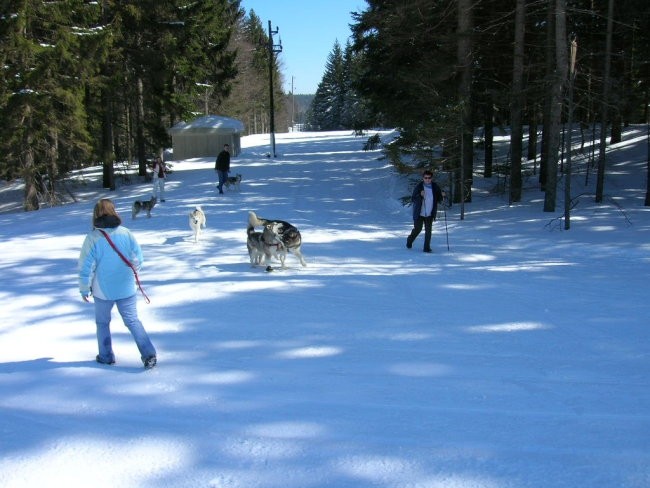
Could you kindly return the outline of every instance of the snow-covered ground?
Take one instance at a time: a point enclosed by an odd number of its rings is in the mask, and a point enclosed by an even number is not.
[[[177,162],[167,186],[167,201],[155,207],[151,218],[130,219],[130,203],[151,193],[149,184],[133,184],[104,193],[89,171],[81,202],[29,213],[0,213],[0,487],[11,488],[51,486],[106,488],[284,488],[288,487],[471,488],[647,488],[650,484],[650,289],[650,208],[644,207],[646,150],[645,127],[626,131],[624,143],[610,149],[605,204],[593,203],[593,175],[586,188],[584,172],[575,174],[573,196],[584,193],[572,214],[572,229],[563,231],[561,193],[556,214],[542,212],[544,195],[527,179],[523,203],[507,206],[507,197],[489,192],[496,182],[477,179],[473,202],[466,205],[463,221],[457,205],[447,210],[448,252],[443,212],[434,230],[434,254],[422,254],[422,236],[409,251],[404,243],[411,226],[410,211],[398,200],[409,193],[413,180],[396,174],[377,151],[361,151],[364,140],[343,132],[277,134],[277,158],[267,159],[268,137],[244,137],[244,153],[233,160],[233,172],[243,174],[242,189],[217,196],[212,158]],[[109,195],[142,245],[146,261],[141,277],[152,304],[139,303],[140,315],[158,350],[158,368],[144,371],[135,346],[115,312],[113,324],[116,366],[97,365],[93,307],[79,299],[76,262],[96,198]],[[294,222],[302,231],[307,268],[289,255],[288,269],[270,273],[250,267],[245,245],[247,212]],[[193,244],[187,215],[197,203],[206,211],[208,228],[201,243]]]

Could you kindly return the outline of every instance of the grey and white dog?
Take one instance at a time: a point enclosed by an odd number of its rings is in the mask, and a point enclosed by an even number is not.
[[[150,218],[152,209],[154,208],[157,202],[156,197],[151,197],[151,199],[147,201],[135,201],[132,206],[132,219],[135,219],[138,214],[142,211],[146,211],[148,217]]]
[[[262,238],[262,232],[258,232],[251,226],[247,226],[247,245],[251,266],[252,267],[259,265],[263,263],[265,258],[264,245]]]
[[[273,269],[269,263],[270,259],[274,258],[280,261],[282,269],[285,267],[286,252],[286,248],[279,238],[270,231],[265,229],[261,232],[256,231],[250,224],[247,228],[247,245],[250,261],[252,267],[259,265],[267,265],[266,270],[270,271]]]
[[[285,221],[266,219],[258,217],[255,212],[249,210],[249,227],[263,226],[266,235],[265,239],[270,241],[272,235],[283,244],[287,251],[295,255],[299,260],[302,266],[307,265],[301,251],[302,239],[299,230],[293,225]]]
[[[194,243],[198,242],[202,231],[206,226],[206,218],[205,214],[200,206],[196,206],[194,210],[189,214],[189,225],[193,232],[194,236]]]
[[[227,177],[225,182],[223,183],[227,190],[233,187],[238,191],[240,190],[240,184],[242,180],[242,175],[238,173],[234,176],[229,176]]]

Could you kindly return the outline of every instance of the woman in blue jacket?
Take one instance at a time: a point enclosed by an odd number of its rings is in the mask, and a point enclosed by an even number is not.
[[[121,225],[121,220],[115,209],[113,202],[108,199],[100,199],[93,209],[93,229],[86,237],[81,250],[79,260],[79,291],[84,301],[89,302],[90,295],[94,296],[96,329],[99,353],[96,357],[96,361],[103,364],[115,364],[115,358],[112,345],[110,326],[112,308],[116,304],[125,325],[132,335],[139,350],[145,368],[150,369],[156,365],[156,351],[137,314],[137,288],[134,272],[122,259],[101,231],[106,233],[117,248],[131,263],[135,270],[139,270],[143,262],[142,250],[131,232]]]
[[[427,253],[432,253],[430,245],[433,221],[436,219],[438,202],[444,200],[445,194],[436,183],[432,181],[433,173],[429,170],[423,171],[423,180],[417,184],[412,193],[413,215],[414,226],[410,234],[407,239],[407,248],[411,248],[414,241],[421,231],[424,224],[425,231],[424,246],[423,251]]]

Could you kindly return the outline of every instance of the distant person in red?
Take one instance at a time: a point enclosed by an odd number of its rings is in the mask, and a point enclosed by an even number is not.
[[[153,164],[153,195],[157,200],[161,202],[165,202],[164,194],[164,190],[166,174],[166,168],[164,163],[161,157],[156,157]]]

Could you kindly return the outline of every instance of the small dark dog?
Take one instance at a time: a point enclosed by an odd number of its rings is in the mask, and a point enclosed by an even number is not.
[[[132,219],[135,219],[138,214],[142,211],[146,211],[148,219],[151,217],[151,211],[155,206],[157,202],[156,197],[151,197],[151,199],[147,201],[134,201],[132,208]]]
[[[238,173],[234,176],[228,176],[225,182],[224,181],[224,185],[228,190],[231,186],[238,190],[239,192],[240,188],[240,184],[242,179],[242,175]]]

